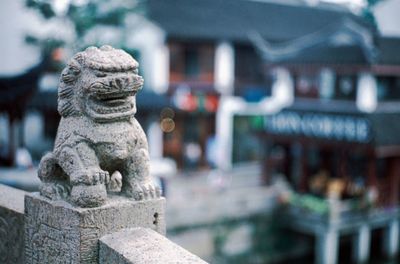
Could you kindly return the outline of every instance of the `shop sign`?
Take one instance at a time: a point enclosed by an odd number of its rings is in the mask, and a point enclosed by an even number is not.
[[[265,128],[267,132],[275,134],[294,135],[316,138],[332,140],[353,142],[362,143],[368,143],[372,137],[372,132],[370,122],[365,117],[357,116],[327,114],[315,113],[302,113],[291,111],[285,111],[274,115],[265,117]]]

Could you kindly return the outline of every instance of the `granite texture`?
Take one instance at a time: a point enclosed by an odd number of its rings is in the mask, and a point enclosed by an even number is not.
[[[136,93],[143,87],[143,78],[138,75],[138,63],[128,54],[122,50],[116,49],[109,46],[104,46],[100,48],[90,47],[74,56],[62,72],[58,92],[58,111],[62,117],[58,129],[53,152],[49,153],[42,158],[39,167],[38,175],[41,180],[40,193],[44,196],[53,200],[63,199],[82,207],[95,207],[104,204],[107,198],[107,192],[113,191],[137,200],[155,199],[160,197],[160,189],[154,185],[149,174],[149,157],[146,137],[140,125],[134,117],[136,110]]]
[[[204,264],[206,262],[164,237],[150,229],[144,228],[134,228],[132,229],[128,229],[105,236],[100,239],[99,264],[134,264],[161,264],[191,263]]]
[[[24,263],[24,253],[23,255],[24,247],[24,198],[25,192],[0,184],[0,263],[8,264],[20,264]]]
[[[83,208],[75,207],[65,201],[61,200],[55,201],[46,198],[36,193],[26,195],[25,202],[25,237],[26,243],[25,250],[26,264],[67,263],[73,264],[78,263],[98,263],[98,258],[99,254],[98,247],[99,238],[105,235],[120,231],[127,228],[142,227],[152,229],[164,235],[165,231],[164,209],[165,205],[165,199],[161,198],[144,201],[136,201],[120,196],[110,195],[105,204],[102,206],[94,208]],[[129,244],[134,248],[136,248],[133,242]],[[146,251],[141,253],[147,255]]]

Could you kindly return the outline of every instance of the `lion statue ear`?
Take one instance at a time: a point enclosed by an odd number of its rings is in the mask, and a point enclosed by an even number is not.
[[[60,82],[58,90],[58,110],[59,114],[63,117],[67,117],[73,115],[77,113],[76,107],[74,103],[74,87],[79,76],[81,72],[81,66],[79,62],[74,58],[68,63],[66,68],[62,72]]]

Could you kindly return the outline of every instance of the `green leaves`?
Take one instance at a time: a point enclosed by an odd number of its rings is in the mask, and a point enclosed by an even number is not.
[[[28,7],[37,9],[41,14],[44,18],[49,19],[55,16],[56,15],[52,6],[50,2],[45,0],[26,0],[26,6]]]
[[[129,0],[131,1],[117,0],[110,1],[104,0],[63,0],[62,4],[59,0],[26,0],[26,6],[36,10],[47,20],[54,19],[60,19],[66,26],[72,25],[75,33],[75,37],[70,44],[73,49],[81,49],[86,46],[103,44],[101,43],[90,43],[97,41],[92,39],[88,40],[87,35],[91,30],[98,26],[110,26],[122,32],[121,36],[124,36],[127,26],[125,24],[126,16],[132,13],[139,13],[144,14],[144,9],[142,4],[145,0]],[[40,46],[45,41],[37,39],[40,37],[30,36],[26,36],[26,42]],[[120,46],[124,46],[124,37],[119,40]],[[64,5],[60,10],[60,4]]]

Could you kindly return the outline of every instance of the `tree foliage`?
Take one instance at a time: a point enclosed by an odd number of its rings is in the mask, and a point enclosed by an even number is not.
[[[64,21],[66,26],[68,25],[72,26],[74,33],[74,39],[69,43],[65,43],[65,40],[44,40],[37,36],[26,36],[29,43],[41,45],[64,45],[66,44],[73,45],[75,49],[81,49],[86,46],[99,44],[97,43],[87,43],[87,34],[93,29],[98,26],[107,26],[112,27],[116,30],[125,31],[125,20],[128,14],[137,13],[144,14],[144,9],[143,0],[132,0],[128,1],[122,0],[115,0],[111,1],[107,0],[26,0],[26,6],[35,10],[41,14],[41,16],[47,20],[59,20]],[[121,48],[124,43],[120,43]]]
[[[375,5],[381,2],[386,1],[384,0],[366,0],[366,7],[363,9],[362,14],[365,19],[371,23],[376,27],[377,27],[377,24],[373,13],[373,9]]]

